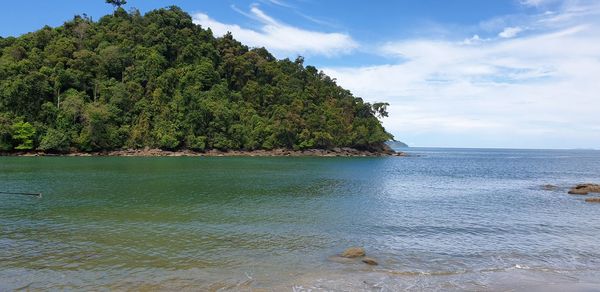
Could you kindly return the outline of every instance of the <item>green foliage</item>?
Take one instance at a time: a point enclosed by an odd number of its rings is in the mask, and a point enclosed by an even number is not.
[[[64,152],[68,151],[70,143],[69,136],[63,131],[50,128],[42,138],[38,149],[45,151],[52,152]]]
[[[3,151],[8,151],[13,149],[12,140],[12,134],[11,119],[9,115],[5,113],[0,113],[0,150]]]
[[[382,126],[378,118],[387,117],[387,103],[367,103],[336,84],[334,80],[311,66],[304,66],[304,58],[276,60],[264,47],[251,49],[236,41],[231,34],[216,39],[210,30],[194,24],[190,16],[177,7],[155,10],[143,15],[134,10],[128,13],[120,7],[127,1],[107,0],[117,8],[114,14],[105,16],[95,23],[86,16],[79,16],[57,28],[45,27],[38,31],[15,38],[0,39],[0,150],[29,149],[62,152],[72,148],[83,151],[99,151],[124,148],[158,147],[165,149],[268,149],[279,148],[298,149],[343,147],[347,146],[365,149],[377,149],[383,142],[392,138]]]
[[[36,131],[34,127],[30,123],[26,122],[19,121],[12,125],[12,139],[15,140],[18,145],[14,148],[17,150],[29,150],[33,149],[33,139],[35,135]]]
[[[116,7],[121,7],[121,6],[126,4],[128,2],[125,0],[106,0],[106,3],[109,4],[110,4]]]
[[[380,103],[374,103],[372,106],[372,111],[377,117],[381,118],[388,117],[387,107],[389,106],[389,103],[384,103],[378,102]]]
[[[77,140],[80,148],[85,151],[96,151],[106,149],[111,149],[115,148],[115,145],[120,144],[118,132],[118,128],[112,122],[116,119],[109,105],[96,102],[96,103],[87,104],[83,114],[83,127]]]

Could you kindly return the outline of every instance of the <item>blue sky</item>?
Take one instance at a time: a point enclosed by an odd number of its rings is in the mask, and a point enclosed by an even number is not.
[[[126,8],[136,7],[143,12],[176,4],[192,15],[196,23],[211,27],[217,35],[231,30],[236,38],[251,46],[265,46],[280,58],[304,55],[306,63],[319,67],[345,87],[369,101],[386,101],[390,103],[390,117],[384,120],[384,126],[399,139],[415,146],[544,148],[600,148],[600,58],[600,2],[584,0],[424,0],[417,1],[265,0],[237,1],[228,0],[165,1],[129,0]],[[15,36],[38,29],[44,25],[56,26],[78,14],[86,13],[96,19],[113,10],[101,0],[85,1],[77,0],[31,1],[23,0],[3,3],[0,15],[0,36]]]

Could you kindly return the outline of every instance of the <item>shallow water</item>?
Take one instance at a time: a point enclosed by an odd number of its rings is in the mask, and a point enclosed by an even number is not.
[[[43,192],[43,198],[0,195],[0,290],[31,289],[119,290],[123,289],[168,290],[247,290],[258,288],[277,290],[373,290],[377,291],[414,290],[600,290],[600,204],[585,203],[582,197],[565,194],[568,186],[581,182],[600,182],[600,151],[550,150],[505,150],[409,148],[410,157],[355,158],[261,157],[179,157],[157,158],[123,157],[0,157],[0,191]],[[372,267],[357,261],[341,261],[333,256],[350,246],[364,246],[369,256],[377,259],[381,265]],[[556,191],[543,191],[542,184],[553,184],[559,187]]]

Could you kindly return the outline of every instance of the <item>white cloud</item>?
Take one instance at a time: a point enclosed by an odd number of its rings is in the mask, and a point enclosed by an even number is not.
[[[463,42],[463,44],[468,45],[476,44],[485,41],[487,41],[487,39],[481,39],[479,35],[475,34],[470,38],[465,39]]]
[[[520,0],[521,4],[527,6],[536,6],[534,7],[540,6],[549,2],[555,2],[551,0]]]
[[[506,38],[512,38],[516,36],[521,32],[523,31],[523,29],[519,27],[506,27],[503,31],[498,34],[499,37]]]
[[[262,2],[263,2],[280,6],[289,8],[293,8],[293,6],[284,1],[280,0],[262,0]]]
[[[236,39],[245,44],[254,47],[265,47],[270,50],[278,57],[287,57],[297,55],[314,55],[335,56],[349,53],[359,46],[348,34],[342,33],[329,33],[307,30],[289,25],[278,21],[271,17],[254,5],[250,11],[249,15],[260,23],[261,27],[257,30],[242,27],[235,24],[228,24],[220,22],[211,18],[206,14],[202,13],[198,13],[193,16],[194,22],[205,27],[210,27],[215,35],[223,35],[230,31]]]
[[[563,17],[563,21],[558,20],[563,14],[578,10],[571,7],[562,11],[531,20],[531,27],[537,28],[525,37],[518,37],[514,31],[496,39],[482,39],[477,36],[466,40],[453,42],[430,39],[411,39],[383,44],[380,50],[382,55],[398,58],[398,62],[386,65],[348,68],[329,68],[324,71],[338,80],[339,84],[370,101],[390,101],[390,118],[384,119],[384,125],[399,139],[409,143],[426,146],[536,147],[600,147],[600,81],[600,28],[600,9],[585,12],[587,17],[580,17],[577,21],[570,17]],[[553,19],[552,25],[543,26],[545,17]]]

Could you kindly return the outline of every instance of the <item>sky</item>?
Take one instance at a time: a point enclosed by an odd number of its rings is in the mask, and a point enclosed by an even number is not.
[[[241,42],[252,47],[265,47],[279,58],[305,57],[305,64],[316,66],[359,97],[371,102],[389,102],[389,117],[383,119],[383,124],[397,139],[412,146],[496,148],[600,148],[600,1],[580,0],[381,0],[377,1],[339,0],[181,0],[129,0],[126,9],[134,7],[143,12],[176,4],[190,14],[198,25],[211,28],[216,36],[230,31]],[[17,36],[40,28],[45,25],[58,26],[75,15],[85,13],[95,19],[112,12],[112,8],[101,0],[68,0],[40,1],[22,0],[4,2],[0,14],[0,37]]]

